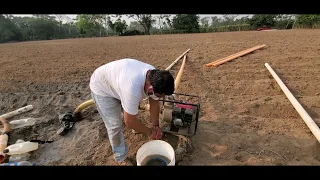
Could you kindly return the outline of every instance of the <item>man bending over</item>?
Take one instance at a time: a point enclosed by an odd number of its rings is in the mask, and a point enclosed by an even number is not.
[[[160,109],[158,100],[166,95],[172,95],[174,91],[174,79],[169,71],[159,70],[153,66],[137,60],[127,58],[110,62],[97,68],[91,76],[90,83],[91,94],[100,115],[107,129],[109,139],[114,155],[114,159],[119,163],[123,162],[127,157],[128,147],[124,139],[121,112],[123,108],[123,116],[125,124],[130,128],[146,135],[151,139],[161,139],[162,135],[162,131],[159,125],[159,113]],[[144,98],[149,98],[150,110],[150,117],[153,125],[151,128],[147,127],[136,117],[139,109],[139,104]]]

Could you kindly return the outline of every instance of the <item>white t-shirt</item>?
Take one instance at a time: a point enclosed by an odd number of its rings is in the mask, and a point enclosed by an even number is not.
[[[123,108],[126,112],[132,115],[137,115],[138,111],[139,104],[141,100],[147,97],[144,88],[146,78],[146,74],[148,70],[156,69],[155,67],[149,64],[133,59],[126,58],[114,61],[113,61],[101,66],[95,70],[90,79],[90,88],[92,92],[98,95],[106,97],[113,97],[120,100]]]

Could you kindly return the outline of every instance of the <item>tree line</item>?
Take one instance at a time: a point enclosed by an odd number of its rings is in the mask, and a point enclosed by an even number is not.
[[[75,19],[71,19],[69,16],[57,14],[35,14],[30,17],[20,17],[7,14],[0,14],[0,43],[9,42],[60,39],[86,37],[126,36],[137,35],[188,33],[221,32],[232,31],[241,31],[256,30],[257,28],[266,26],[277,29],[310,28],[316,28],[320,27],[320,14],[256,14],[239,18],[238,14],[225,14],[221,17],[215,16],[209,16],[200,18],[200,16],[196,14],[157,15],[147,14],[117,14],[113,15],[105,14],[78,14]],[[130,24],[123,20],[124,16],[133,20]]]

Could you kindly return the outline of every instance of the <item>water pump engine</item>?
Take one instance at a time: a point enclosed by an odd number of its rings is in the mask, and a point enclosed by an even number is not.
[[[196,132],[199,115],[200,107],[200,98],[199,96],[183,94],[179,93],[174,93],[173,95],[169,96],[162,100],[163,102],[162,114],[163,132],[183,135],[188,136],[193,136]]]

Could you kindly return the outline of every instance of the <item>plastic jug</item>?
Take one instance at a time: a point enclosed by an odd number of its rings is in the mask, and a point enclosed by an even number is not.
[[[11,155],[9,158],[9,162],[15,162],[24,161],[28,161],[31,155],[28,153],[22,153],[24,154]],[[26,142],[24,140],[18,139],[15,144]]]
[[[28,142],[17,143],[19,144],[15,144],[8,146],[5,150],[4,148],[3,153],[8,154],[6,155],[10,155],[23,154],[38,149],[38,143],[36,142],[32,142],[26,141]]]
[[[36,120],[35,118],[27,118],[25,119],[13,120],[9,122],[10,128],[12,129],[16,129],[28,126],[31,126],[35,124]]]

